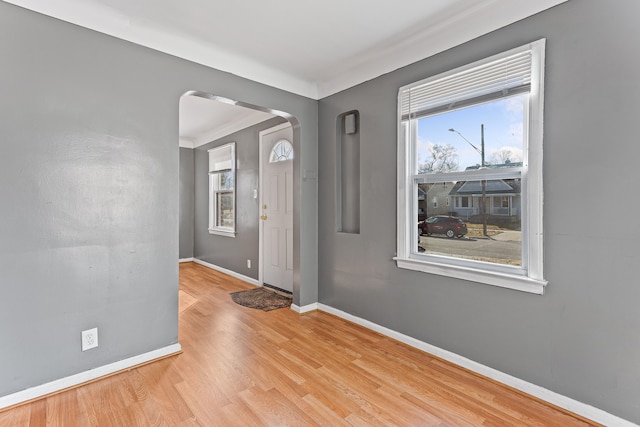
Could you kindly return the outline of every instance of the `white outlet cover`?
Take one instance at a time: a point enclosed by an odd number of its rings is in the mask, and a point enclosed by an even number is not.
[[[93,328],[93,329],[82,331],[82,352],[93,348],[98,347],[98,332],[97,328]]]

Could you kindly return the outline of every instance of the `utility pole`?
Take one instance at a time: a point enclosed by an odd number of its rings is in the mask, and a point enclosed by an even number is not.
[[[484,131],[484,124],[481,124],[481,167],[485,168],[485,150]]]
[[[481,169],[485,168],[485,152],[484,129],[484,124],[481,124],[481,149],[479,149],[458,131],[451,127],[448,131],[456,133],[461,137],[472,147],[481,155]],[[482,193],[480,211],[482,219],[483,227],[483,235],[488,237],[487,231],[487,227],[486,200],[486,180],[482,180]]]
[[[488,237],[487,230],[487,224],[486,201],[486,180],[482,180],[482,191],[481,208],[481,212],[483,224],[483,235]],[[481,168],[485,168],[485,152],[484,129],[484,124],[481,124]]]

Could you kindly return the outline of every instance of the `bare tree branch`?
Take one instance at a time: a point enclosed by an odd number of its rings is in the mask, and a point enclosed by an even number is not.
[[[522,157],[511,149],[507,147],[503,147],[498,151],[492,154],[489,163],[492,164],[501,164],[518,162],[522,162]]]
[[[419,166],[418,173],[423,174],[422,173],[445,172],[457,171],[459,167],[457,156],[456,148],[449,144],[442,145],[438,144],[434,144],[429,149],[430,158],[426,162]]]

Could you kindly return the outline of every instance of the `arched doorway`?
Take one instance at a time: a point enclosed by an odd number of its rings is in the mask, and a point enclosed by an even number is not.
[[[262,238],[260,217],[262,213],[262,187],[259,183],[259,165],[260,151],[258,133],[263,128],[269,128],[275,125],[289,125],[291,149],[295,151],[299,144],[299,126],[296,117],[281,111],[253,105],[198,91],[189,91],[180,98],[180,131],[181,147],[192,150],[194,198],[193,202],[182,196],[185,187],[181,180],[180,225],[181,260],[191,260],[209,265],[258,285],[262,285]],[[207,151],[213,148],[235,142],[236,170],[233,213],[235,229],[225,237],[211,228],[211,212],[216,212],[217,206],[211,207],[212,196],[208,194],[208,209],[203,200],[203,186],[211,187],[211,175],[215,170],[203,171]],[[286,239],[289,244],[284,260],[291,269],[295,268],[293,264],[295,231],[292,225]],[[255,134],[254,148],[247,146],[244,134]],[[193,247],[193,252],[184,256],[182,252],[183,247]],[[300,208],[292,205],[291,216],[299,215]],[[291,172],[289,190],[293,191],[293,177]],[[204,210],[209,217],[205,228]],[[228,215],[229,209],[226,202],[224,215]],[[290,286],[295,301],[295,286]],[[189,150],[180,149],[181,156]],[[203,178],[209,173],[209,183]],[[291,159],[292,168],[297,159]],[[193,235],[193,241],[189,242],[189,235]],[[292,196],[289,203],[295,203]],[[226,227],[231,224],[227,218]],[[192,226],[188,227],[190,217]],[[181,160],[181,178],[183,173]],[[292,270],[289,275],[295,276]],[[242,141],[234,141],[240,137]],[[231,199],[227,194],[227,201]]]

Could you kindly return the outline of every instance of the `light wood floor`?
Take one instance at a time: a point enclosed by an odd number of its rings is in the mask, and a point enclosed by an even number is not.
[[[143,366],[0,413],[0,426],[303,426],[308,425],[349,426],[582,426],[593,425],[527,396],[363,328],[322,312],[299,315],[288,309],[265,312],[242,307],[232,302],[229,292],[251,288],[243,282],[192,263],[180,265],[180,321],[179,340],[183,348],[182,354]]]

